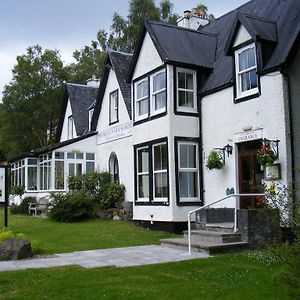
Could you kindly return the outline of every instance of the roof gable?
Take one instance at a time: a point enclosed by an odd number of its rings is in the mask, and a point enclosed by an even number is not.
[[[146,21],[142,29],[136,50],[133,57],[128,78],[129,82],[132,78],[134,71],[142,46],[146,32],[148,33],[152,40],[154,45],[158,52],[162,61],[165,63],[176,64],[207,68],[211,69],[214,65],[217,42],[217,35],[206,33],[202,33],[198,31],[161,23]]]

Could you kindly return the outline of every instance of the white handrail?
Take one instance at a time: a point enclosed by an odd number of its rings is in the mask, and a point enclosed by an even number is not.
[[[220,199],[216,201],[196,209],[189,212],[188,213],[188,250],[190,255],[191,253],[191,216],[192,214],[211,206],[221,202],[227,199],[234,197],[236,198],[234,210],[234,232],[237,232],[237,211],[239,208],[239,204],[238,197],[244,196],[242,197],[257,196],[265,196],[265,194],[263,193],[247,193],[245,194],[232,194]]]

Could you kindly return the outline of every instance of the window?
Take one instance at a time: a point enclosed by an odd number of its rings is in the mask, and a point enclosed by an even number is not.
[[[92,118],[94,110],[94,109],[95,108],[89,110],[89,132],[91,130]]]
[[[245,97],[253,94],[258,93],[258,85],[257,68],[256,49],[254,44],[250,45],[236,51],[235,55],[236,73],[236,94],[237,98]]]
[[[65,173],[64,168],[64,152],[55,152],[55,186],[54,188],[58,190],[63,190],[64,188],[64,182],[65,178],[64,173]]]
[[[169,191],[168,178],[168,148],[166,139],[161,140],[153,141],[136,148],[136,198],[138,201],[147,202],[168,204]]]
[[[148,85],[148,78],[146,78],[136,83],[136,103],[135,101],[136,119],[144,118],[142,117],[148,116],[148,92],[149,94]]]
[[[176,83],[177,89],[176,93],[177,101],[177,111],[184,112],[197,112],[197,108],[196,79],[196,71],[187,69],[177,68],[176,71]]]
[[[109,160],[109,173],[110,173],[112,178],[115,182],[119,182],[119,169],[118,160],[116,155],[113,151],[113,153],[111,153]]]
[[[163,70],[158,72],[153,75],[151,75],[151,112],[152,114],[159,113],[166,110],[166,74],[165,70]]]
[[[75,137],[75,132],[74,121],[73,116],[69,116],[68,119],[68,139],[71,139]]]
[[[153,186],[154,192],[154,199],[163,198],[167,198],[168,196],[168,162],[167,144],[165,143],[161,143],[163,144],[154,145],[153,148],[153,166],[154,188]]]
[[[39,161],[39,172],[40,170],[39,177],[39,184],[40,190],[49,190],[50,188],[51,170],[51,163],[52,153],[51,153],[44,155],[40,156]]]
[[[178,171],[178,179],[177,177],[178,184],[178,188],[177,192],[179,200],[179,202],[190,202],[199,201],[199,176],[198,147],[198,143],[192,142],[182,141],[177,142],[177,151],[178,155],[177,159]]]
[[[164,68],[157,71],[138,81],[134,84],[135,92],[135,120],[139,120],[143,119],[162,113],[166,111],[166,99],[167,101],[166,92],[166,72],[165,68]]]
[[[95,161],[94,163],[95,158],[95,154],[93,153],[86,153],[86,171],[87,175],[89,173],[94,173],[95,171]]]
[[[109,124],[113,124],[117,122],[118,122],[118,90],[114,91],[115,92],[110,93],[109,98],[109,110],[110,108],[109,117]]]
[[[28,168],[27,171],[27,184],[28,190],[37,190],[37,159],[32,159],[28,158],[27,161]]]
[[[138,201],[140,199],[149,199],[149,151],[148,147],[144,147],[146,148],[141,148],[137,150],[137,187],[138,185],[137,194]]]

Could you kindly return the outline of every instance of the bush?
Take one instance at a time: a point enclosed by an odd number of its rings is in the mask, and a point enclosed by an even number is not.
[[[37,201],[35,197],[25,197],[20,204],[21,205],[12,204],[10,207],[10,212],[13,214],[23,214],[28,215],[29,213],[28,214],[29,203],[36,203]]]
[[[27,238],[24,234],[20,233],[16,234],[9,230],[10,229],[5,228],[1,230],[0,231],[0,245],[4,240],[17,238],[27,240]]]
[[[85,191],[73,191],[66,194],[51,194],[51,209],[49,213],[50,218],[57,221],[66,222],[73,222],[88,219],[94,216],[95,208],[95,204],[92,198],[88,195],[87,195]]]
[[[109,183],[105,185],[101,191],[99,199],[99,205],[101,209],[116,208],[124,201],[124,193],[125,189],[124,185],[120,185],[119,183],[113,182],[109,182]]]

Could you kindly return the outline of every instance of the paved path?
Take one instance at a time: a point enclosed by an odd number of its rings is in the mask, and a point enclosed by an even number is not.
[[[144,246],[120,248],[104,249],[98,250],[80,251],[61,254],[57,254],[52,257],[31,259],[15,261],[4,261],[0,262],[0,271],[8,271],[29,269],[57,267],[61,266],[78,265],[85,268],[91,268],[107,266],[125,267],[132,266],[136,266],[169,262],[173,262],[198,258],[207,258],[209,255],[205,253],[192,253],[192,255],[188,255],[187,251],[178,250],[172,248],[153,245]]]

